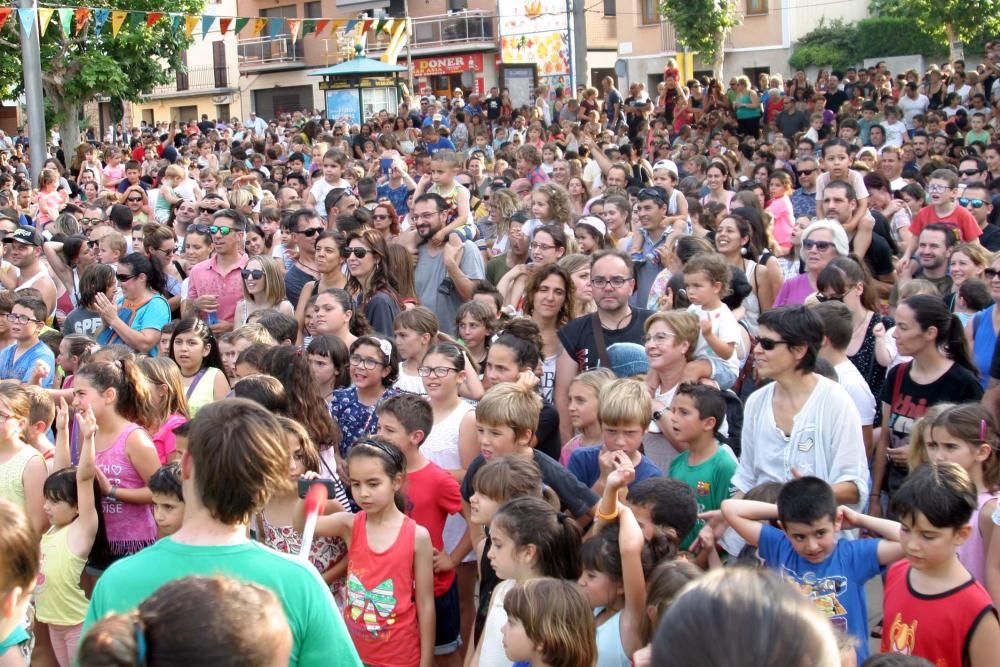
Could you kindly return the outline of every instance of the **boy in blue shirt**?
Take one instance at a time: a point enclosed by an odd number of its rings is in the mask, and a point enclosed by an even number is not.
[[[6,315],[14,343],[0,351],[0,380],[16,380],[24,384],[30,383],[37,367],[40,372],[44,371],[39,383],[43,388],[52,388],[55,375],[55,357],[50,347],[39,340],[39,334],[44,327],[47,314],[47,307],[42,299],[31,296],[20,296],[14,303],[11,313]]]
[[[638,450],[652,418],[652,401],[644,384],[634,379],[619,379],[604,388],[599,395],[598,417],[602,430],[604,444],[575,450],[570,457],[567,467],[576,478],[599,494],[603,494],[608,475],[617,468],[620,457],[626,457],[635,469],[634,479],[629,486],[648,478],[662,476],[662,472]]]
[[[777,505],[744,500],[727,500],[722,503],[722,517],[750,544],[758,547],[759,555],[769,567],[778,571],[812,600],[820,611],[837,627],[855,638],[858,663],[863,662],[868,654],[867,600],[864,586],[867,581],[880,574],[880,567],[901,559],[903,552],[899,542],[900,523],[862,515],[845,507],[837,507],[832,488],[824,481],[815,477],[802,477],[788,482],[779,493]],[[837,540],[837,532],[854,527],[863,528],[880,535],[886,539]],[[782,530],[771,527],[765,520],[780,519]]]

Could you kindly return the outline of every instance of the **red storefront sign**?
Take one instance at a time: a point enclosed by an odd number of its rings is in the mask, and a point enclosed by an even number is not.
[[[483,54],[479,53],[472,54],[459,54],[428,58],[413,59],[413,75],[417,77],[453,74],[460,74],[466,71],[482,72],[484,68]]]

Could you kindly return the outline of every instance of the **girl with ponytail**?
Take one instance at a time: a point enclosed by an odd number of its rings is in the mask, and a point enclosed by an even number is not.
[[[152,512],[152,497],[146,482],[160,466],[160,459],[153,442],[145,429],[158,427],[157,418],[152,412],[155,402],[150,393],[147,382],[138,365],[132,360],[125,359],[113,362],[91,362],[79,369],[74,380],[72,406],[78,414],[92,408],[97,426],[95,441],[97,475],[102,495],[100,509],[104,516],[109,549],[107,557],[95,558],[93,552],[87,568],[93,574],[104,570],[114,561],[137,552],[156,541],[157,531]]]
[[[944,401],[958,403],[978,401],[982,398],[982,391],[960,320],[938,296],[916,295],[901,301],[896,312],[896,325],[893,332],[900,356],[913,357],[910,361],[890,369],[881,393],[882,411],[882,429],[873,463],[870,514],[880,511],[881,493],[884,489],[891,498],[907,474],[907,462],[913,425],[931,406]]]

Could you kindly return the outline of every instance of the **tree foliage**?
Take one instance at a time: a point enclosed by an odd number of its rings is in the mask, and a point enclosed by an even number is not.
[[[721,56],[725,38],[730,31],[742,22],[733,0],[661,0],[658,7],[659,14],[673,25],[678,42],[688,50],[697,52],[707,60],[717,59]]]
[[[910,23],[909,32],[919,32],[930,37],[938,44],[947,48],[949,41],[957,39],[976,46],[1000,33],[1000,9],[996,0],[872,0],[869,9],[872,15],[907,19]]]
[[[821,20],[818,26],[797,42],[793,53],[789,60],[790,65],[797,69],[813,66],[841,69],[861,64],[865,59],[918,54],[928,56],[939,55],[947,51],[944,43],[937,42],[930,36],[913,28],[912,20],[896,17],[879,16],[862,20],[856,23],[846,23],[838,19],[827,23]]]
[[[839,18],[828,23],[822,18],[817,27],[805,35],[796,43],[794,52],[789,60],[790,65],[798,70],[809,66],[828,67],[840,69],[856,64],[858,60],[856,45],[858,31],[855,23],[846,23]]]

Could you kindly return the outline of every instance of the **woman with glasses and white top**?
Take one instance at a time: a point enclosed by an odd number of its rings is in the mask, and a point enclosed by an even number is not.
[[[569,252],[569,237],[563,228],[557,225],[545,225],[535,229],[529,245],[529,262],[515,266],[504,275],[497,286],[498,291],[503,295],[505,304],[513,307],[518,312],[522,311],[527,284],[531,276],[539,267],[556,262]]]
[[[285,285],[275,260],[269,256],[257,255],[250,258],[241,273],[243,284],[243,298],[236,304],[235,323],[236,328],[246,324],[252,314],[259,311],[274,309],[288,316],[294,316],[293,306],[285,297]]]
[[[849,242],[845,231],[837,221],[825,220],[817,220],[807,227],[802,234],[801,253],[804,259],[806,271],[785,281],[773,304],[774,308],[794,304],[804,304],[806,299],[817,291],[817,280],[820,273],[834,257],[840,256],[844,257],[849,254]]]

